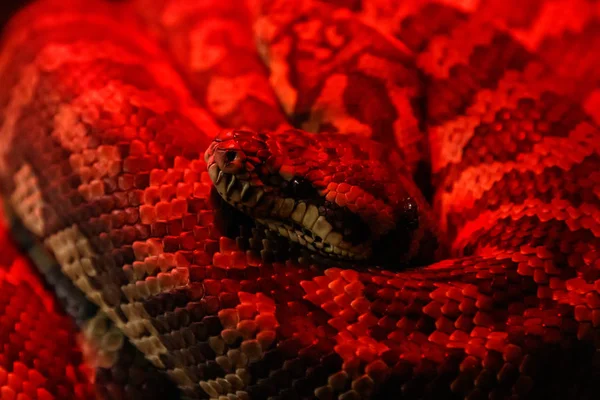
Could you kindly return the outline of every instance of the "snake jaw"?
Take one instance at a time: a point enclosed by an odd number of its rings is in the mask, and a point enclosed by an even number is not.
[[[297,243],[309,249],[326,257],[353,260],[367,260],[371,254],[371,246],[366,243],[361,243],[354,245],[344,239],[342,233],[335,231],[332,225],[324,216],[320,215],[319,209],[316,205],[271,193],[266,193],[265,187],[252,185],[249,174],[242,170],[237,170],[238,174],[226,172],[220,168],[220,163],[209,157],[209,163],[208,170],[209,176],[221,198],[240,211],[255,218],[256,222],[292,242]]]
[[[263,188],[251,185],[252,184],[245,179],[249,176],[246,174],[233,174],[225,172],[215,163],[211,163],[208,168],[209,176],[220,196],[228,203],[245,212],[249,209],[256,207],[258,203],[262,200],[264,193]]]
[[[290,241],[301,245],[324,256],[352,260],[367,260],[371,254],[371,247],[365,243],[354,245],[344,240],[342,234],[334,230],[332,226],[324,216],[319,215],[319,208],[314,204],[310,204],[287,197],[280,197],[267,194],[263,187],[252,185],[248,180],[249,174],[242,171],[238,174],[228,173],[221,169],[217,162],[211,162],[208,167],[209,176],[221,198],[240,211],[255,218],[256,222]]]
[[[324,239],[313,231],[301,227],[297,224],[269,218],[265,219],[257,218],[257,222],[270,230],[291,241],[299,244],[313,252],[318,253],[328,258],[333,258],[342,260],[363,261],[367,260],[371,255],[371,248],[364,243],[354,246],[349,243],[342,240],[342,235],[337,232],[330,232]]]

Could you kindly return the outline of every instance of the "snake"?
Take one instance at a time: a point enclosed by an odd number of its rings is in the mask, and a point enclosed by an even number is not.
[[[4,399],[342,399],[594,399],[600,394],[600,176],[599,83],[594,46],[599,45],[597,1],[552,1],[234,0],[132,0],[128,1],[38,0],[19,11],[3,30],[0,52],[0,184],[4,209],[0,279],[0,395]]]

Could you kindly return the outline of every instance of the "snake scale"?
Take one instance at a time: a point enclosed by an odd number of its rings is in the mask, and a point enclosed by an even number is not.
[[[0,49],[0,185],[6,211],[0,273],[0,398],[5,399],[241,399],[593,399],[600,395],[600,146],[597,54],[600,7],[595,1],[241,0],[135,0],[119,2],[40,0],[20,11],[5,28]]]

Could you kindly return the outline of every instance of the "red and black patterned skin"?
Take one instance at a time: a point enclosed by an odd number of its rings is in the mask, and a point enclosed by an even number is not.
[[[12,233],[38,269],[29,265],[4,233],[7,250],[0,276],[0,339],[0,395],[8,399],[114,398],[310,399],[481,398],[594,398],[598,396],[600,299],[600,133],[598,129],[598,81],[593,52],[600,8],[594,1],[533,1],[517,5],[501,1],[275,0],[189,1],[177,0],[113,2],[45,0],[24,9],[4,30],[0,55],[0,185]],[[348,260],[288,257],[285,238],[273,229],[253,229],[255,215],[243,217],[228,209],[210,166],[229,160],[215,151],[235,135],[235,150],[269,165],[252,143],[254,139],[285,150],[284,168],[270,168],[278,178],[262,184],[274,188],[303,178],[346,219],[360,217],[376,237],[375,219],[394,224],[410,211],[401,200],[419,198],[418,217],[433,234],[409,234],[410,249],[430,245],[433,261],[422,267],[391,251],[385,260],[348,265]],[[393,173],[353,174],[352,155],[363,156],[374,172],[386,164],[374,149],[385,149]],[[44,341],[35,330],[51,332],[56,329],[57,341]],[[355,201],[357,192],[375,194],[373,202]],[[312,167],[322,164],[323,177],[308,175]],[[403,248],[393,241],[374,252]],[[288,151],[289,144],[305,143],[297,153]],[[60,310],[60,304],[76,319],[77,327]],[[432,202],[430,213],[416,187]],[[69,348],[60,359],[55,349]]]

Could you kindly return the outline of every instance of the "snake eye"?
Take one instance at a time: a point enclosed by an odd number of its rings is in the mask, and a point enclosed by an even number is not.
[[[402,220],[410,229],[414,229],[418,228],[419,222],[419,210],[418,205],[414,199],[410,197],[404,199],[402,206]]]
[[[317,191],[309,181],[299,177],[295,177],[288,182],[284,181],[283,185],[283,189],[286,194],[291,197],[298,199],[309,199],[317,197],[319,195]]]
[[[310,182],[303,178],[295,177],[289,182],[289,186],[293,196],[298,199],[307,199],[314,198],[318,196],[317,190],[315,188]]]

